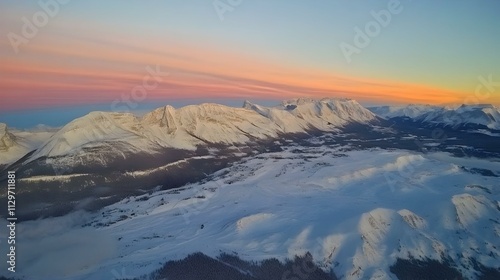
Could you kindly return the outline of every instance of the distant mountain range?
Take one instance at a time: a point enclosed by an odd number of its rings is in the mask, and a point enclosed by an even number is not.
[[[427,105],[390,106],[373,107],[367,108],[377,115],[386,119],[399,118],[410,118],[418,122],[433,124],[440,124],[455,127],[465,126],[470,124],[475,125],[481,125],[491,129],[500,130],[500,109],[490,104],[481,104],[477,105],[463,105],[457,108],[442,107]]]
[[[122,155],[140,153],[154,154],[165,148],[188,150],[194,151],[201,146],[214,145],[229,145],[251,143],[260,140],[270,140],[293,134],[306,134],[312,131],[340,131],[348,124],[379,124],[384,120],[408,118],[414,122],[430,125],[440,125],[454,127],[473,125],[494,130],[500,130],[500,110],[492,105],[463,105],[457,108],[423,105],[364,107],[354,100],[346,99],[315,99],[299,98],[283,101],[279,106],[267,107],[245,101],[242,108],[237,108],[216,104],[191,105],[177,109],[171,106],[167,106],[156,109],[141,117],[128,113],[104,112],[93,112],[72,121],[60,129],[39,129],[28,131],[11,130],[4,124],[0,124],[0,166],[11,164],[30,153],[23,161],[27,163],[42,158],[53,158],[78,155],[84,150],[102,151],[102,156],[109,156],[110,152]]]

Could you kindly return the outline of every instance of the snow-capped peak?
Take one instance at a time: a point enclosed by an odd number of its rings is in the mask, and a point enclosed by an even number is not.
[[[341,127],[349,123],[354,122],[367,123],[375,120],[376,116],[354,100],[326,98],[321,99],[303,98],[284,100],[279,106],[273,107],[265,107],[246,102],[243,107],[253,110],[262,115],[272,120],[287,132],[295,132],[307,130],[307,128],[313,128],[326,131]]]
[[[421,116],[420,120],[426,122],[440,123],[452,126],[458,126],[468,124],[474,124],[483,125],[491,129],[500,129],[500,111],[495,106],[488,104],[480,104],[476,105],[463,105],[453,110],[445,110],[430,112],[427,114]]]
[[[10,130],[6,124],[0,122],[0,165],[5,165],[13,163],[32,151],[33,151],[39,147],[49,138],[55,133],[53,128],[38,126],[34,129],[28,130],[20,130],[14,129]]]
[[[15,140],[15,136],[10,133],[9,132],[6,124],[2,123],[0,123],[0,150],[7,150],[11,147],[12,147],[16,144]]]
[[[325,98],[318,101],[312,102],[318,109],[320,115],[326,112],[331,112],[338,117],[345,120],[355,121],[362,122],[371,121],[377,117],[371,112],[358,103],[357,101],[349,99],[335,99]]]
[[[243,108],[235,108],[213,103],[206,103],[204,104],[186,106],[178,109],[168,106],[155,110],[145,115],[142,120],[142,123],[145,128],[146,136],[163,145],[180,148],[193,148],[197,145],[205,143],[224,143],[228,144],[237,143],[243,143],[250,140],[249,136],[262,139],[277,136],[276,128],[271,121],[256,113]]]
[[[146,114],[142,119],[142,123],[146,125],[158,125],[161,127],[168,127],[169,130],[174,129],[175,129],[175,125],[172,120],[175,113],[175,108],[169,105],[167,105],[167,106],[156,109]]]
[[[131,137],[140,135],[141,128],[138,125],[137,119],[133,114],[123,113],[101,112],[96,111],[74,120],[63,127],[42,145],[32,157],[33,159],[44,156],[62,156],[82,147],[90,143],[96,143],[108,141],[124,141]]]
[[[245,100],[243,104],[242,108],[248,109],[252,109],[253,106],[255,106],[255,104],[248,100]]]

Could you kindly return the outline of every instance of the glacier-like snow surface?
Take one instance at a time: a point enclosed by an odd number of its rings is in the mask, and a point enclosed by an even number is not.
[[[64,217],[19,223],[17,235],[23,238],[18,247],[18,261],[24,275],[37,275],[42,279],[112,279],[118,275],[136,277],[147,274],[160,267],[166,261],[184,258],[191,253],[200,251],[214,257],[223,252],[236,252],[245,260],[260,260],[275,257],[281,260],[310,252],[319,266],[327,271],[331,269],[344,279],[395,279],[388,269],[398,258],[434,259],[439,260],[450,257],[470,277],[474,278],[469,258],[473,258],[487,266],[497,266],[500,255],[500,192],[498,178],[468,173],[445,157],[435,157],[398,150],[388,151],[378,149],[346,152],[343,147],[291,147],[282,152],[264,154],[248,157],[226,169],[219,171],[209,180],[174,190],[163,191],[130,198],[106,207],[97,214],[71,214]],[[494,162],[476,159],[495,172],[500,171]],[[466,161],[460,164],[468,167]]]

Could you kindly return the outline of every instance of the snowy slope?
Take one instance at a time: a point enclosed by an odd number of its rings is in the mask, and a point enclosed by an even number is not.
[[[216,104],[201,104],[188,106],[178,109],[168,106],[154,110],[143,117],[142,123],[145,128],[145,134],[151,139],[155,139],[157,142],[170,147],[186,148],[205,143],[222,143],[227,144],[247,142],[254,138],[259,139],[273,138],[277,137],[279,130],[273,122],[252,111],[242,108],[234,108]]]
[[[163,191],[127,199],[105,208],[94,216],[76,214],[57,218],[18,224],[18,236],[24,236],[19,246],[19,267],[23,268],[20,275],[37,275],[42,279],[101,279],[138,277],[159,268],[165,261],[182,258],[191,253],[199,251],[214,257],[223,252],[239,252],[239,256],[246,260],[260,260],[275,257],[281,260],[310,251],[319,266],[327,270],[332,269],[343,279],[397,279],[388,269],[399,258],[433,259],[442,261],[448,258],[468,277],[476,279],[470,257],[489,267],[497,267],[500,256],[500,192],[497,178],[468,173],[445,157],[415,154],[404,151],[371,150],[344,152],[344,147],[332,148],[292,147],[282,152],[266,154],[250,157],[220,172],[210,181],[186,186],[180,190]],[[500,175],[500,163],[480,160],[482,164]],[[470,169],[478,164],[478,160],[464,163]],[[82,236],[87,237],[94,242],[81,241]],[[45,248],[50,248],[51,255],[47,255]],[[76,259],[63,256],[81,256]],[[52,263],[54,257],[61,261]]]
[[[30,159],[33,160],[42,157],[55,157],[74,154],[79,152],[86,148],[95,148],[120,145],[120,149],[122,153],[141,151],[153,153],[160,147],[166,147],[195,150],[197,146],[208,143],[227,144],[243,144],[258,139],[273,139],[285,133],[309,132],[312,128],[327,131],[333,131],[353,122],[366,123],[376,120],[376,116],[355,101],[343,99],[324,99],[320,100],[306,99],[285,100],[281,106],[268,108],[246,102],[243,108],[236,108],[215,104],[205,104],[188,106],[178,109],[168,106],[157,109],[140,118],[134,116],[130,114],[99,112],[94,112],[73,121],[65,126],[48,140]]]
[[[348,99],[331,99],[327,98],[319,100],[302,98],[284,101],[278,108],[288,112],[297,118],[305,120],[314,127],[319,129],[323,128],[327,129],[331,125],[339,127],[350,122],[357,122],[364,123],[372,121],[376,119],[375,115],[358,103],[357,101]]]
[[[138,120],[134,115],[130,114],[99,112],[93,112],[85,116],[74,120],[62,128],[56,133],[39,149],[35,153],[31,158],[37,158],[42,156],[53,157],[61,156],[78,150],[88,145],[95,144],[101,142],[125,141],[132,142],[141,138],[141,129],[138,125]]]
[[[357,102],[349,99],[333,99],[325,98],[319,100],[315,99],[300,98],[283,101],[280,106],[272,107],[265,107],[254,104],[245,100],[244,108],[250,109],[270,119],[280,127],[283,132],[302,132],[312,128],[327,131],[331,131],[353,122],[364,123],[368,123],[376,120],[376,116]]]

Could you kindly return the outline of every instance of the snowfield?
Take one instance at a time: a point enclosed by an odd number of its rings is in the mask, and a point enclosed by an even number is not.
[[[332,270],[343,279],[397,279],[388,269],[399,258],[433,259],[442,261],[448,258],[468,277],[475,278],[471,257],[488,267],[498,267],[500,256],[500,188],[498,178],[470,173],[460,166],[469,167],[466,160],[452,161],[453,157],[436,156],[399,150],[390,151],[378,149],[355,151],[342,147],[292,147],[282,152],[262,154],[245,158],[240,162],[218,172],[205,182],[186,186],[180,189],[161,191],[130,198],[106,207],[97,214],[75,213],[57,218],[24,222],[18,225],[18,234],[22,239],[18,246],[19,276],[37,275],[42,279],[109,279],[138,277],[150,273],[168,261],[184,258],[190,253],[199,252],[215,257],[222,252],[235,253],[244,260],[262,260],[273,257],[282,260],[310,252],[318,266],[327,271]],[[499,163],[475,158],[473,166],[480,164],[500,175]]]

